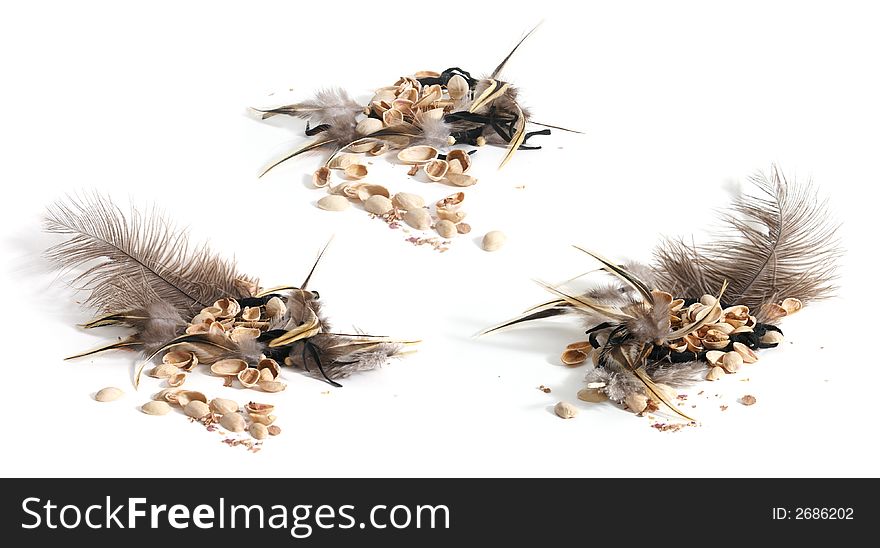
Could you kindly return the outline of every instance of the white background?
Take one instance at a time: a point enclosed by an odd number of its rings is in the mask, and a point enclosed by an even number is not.
[[[6,5],[0,18],[2,235],[4,303],[0,395],[7,416],[0,455],[3,476],[38,476],[876,476],[878,369],[874,322],[876,303],[875,252],[880,106],[878,12],[867,3],[543,2],[398,3],[286,2],[19,3]],[[44,205],[70,192],[105,190],[121,203],[157,204],[268,285],[300,282],[321,245],[337,236],[313,281],[337,326],[425,340],[418,354],[378,371],[349,378],[340,390],[287,370],[288,390],[269,396],[227,389],[202,372],[186,382],[213,395],[274,402],[283,432],[256,455],[222,445],[219,438],[176,414],[151,418],[136,411],[157,386],[133,390],[129,382],[133,359],[123,354],[63,363],[62,357],[100,343],[101,335],[74,327],[91,316],[68,289],[46,272],[38,254],[51,240],[39,231]],[[838,298],[812,306],[784,323],[787,343],[736,375],[691,391],[702,426],[665,434],[610,404],[590,406],[575,399],[585,371],[559,365],[560,349],[581,336],[574,322],[549,322],[480,340],[470,336],[546,297],[530,279],[561,280],[595,266],[568,246],[582,244],[615,258],[647,259],[661,235],[689,234],[711,225],[731,186],[777,161],[790,177],[813,180],[833,202],[847,250]],[[560,133],[537,139],[545,150],[519,153],[504,171],[495,170],[501,150],[481,150],[474,162],[481,183],[466,193],[472,233],[443,255],[402,242],[403,236],[357,210],[328,214],[313,207],[321,192],[306,185],[318,157],[291,162],[258,181],[258,167],[303,140],[298,120],[260,122],[247,115],[246,107],[272,104],[269,93],[294,89],[293,97],[305,97],[321,86],[341,85],[361,97],[407,73],[458,65],[475,73],[490,72],[522,34],[542,18],[545,22],[505,69],[538,120],[583,129],[583,136]],[[372,181],[438,199],[451,188],[413,181],[398,167],[375,160]],[[510,243],[494,255],[479,250],[474,238],[494,228],[506,231]],[[100,405],[91,393],[110,384],[126,389],[124,400]],[[560,398],[582,409],[574,420],[562,421],[551,410]],[[750,408],[735,402],[747,392],[759,400]]]

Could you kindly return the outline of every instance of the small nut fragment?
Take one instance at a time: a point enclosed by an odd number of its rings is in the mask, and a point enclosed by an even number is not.
[[[431,218],[429,212],[423,208],[417,208],[419,209],[408,210],[403,216],[403,220],[410,226],[419,230],[425,230],[429,228],[431,224]]]
[[[424,199],[420,196],[416,194],[404,192],[399,192],[393,196],[392,201],[393,206],[405,211],[407,211],[424,207],[425,203]]]
[[[167,402],[163,401],[149,401],[141,407],[143,413],[150,415],[165,415],[171,411],[171,407]]]
[[[278,381],[265,381],[259,381],[259,386],[263,391],[268,392],[278,392],[282,391],[286,389],[286,384],[282,382]]]
[[[248,430],[251,436],[255,439],[262,440],[269,436],[268,429],[265,425],[258,423],[253,423]]]
[[[491,231],[485,234],[482,240],[482,248],[486,251],[492,252],[501,248],[506,241],[506,236],[503,232],[495,230],[496,231]]]
[[[750,348],[746,345],[742,343],[738,342],[734,342],[733,347],[734,351],[739,354],[742,358],[743,362],[748,364],[755,363],[758,359],[757,354]]]
[[[471,231],[471,227],[469,224],[465,223],[461,222],[463,223],[459,223],[455,226],[457,227],[457,231],[461,234],[467,234]]]
[[[222,415],[237,412],[239,409],[239,404],[232,400],[220,398],[216,398],[211,401],[209,408],[213,412]]]
[[[200,419],[211,413],[209,406],[205,403],[200,401],[195,400],[188,402],[184,408],[184,413],[191,418]]]
[[[113,387],[107,387],[98,391],[95,395],[95,400],[101,402],[108,402],[113,401],[117,399],[123,395],[123,390]]]
[[[760,339],[761,344],[771,344],[778,345],[784,341],[784,336],[780,332],[768,330]]]
[[[567,402],[559,401],[554,407],[554,411],[560,418],[567,419],[573,418],[578,414],[578,409],[573,405]]]
[[[350,207],[350,201],[343,196],[335,195],[330,195],[320,198],[315,205],[321,209],[329,211],[342,211]]]
[[[718,380],[725,376],[725,371],[719,366],[713,366],[708,372],[706,376],[706,380],[711,381]]]
[[[625,397],[624,402],[630,410],[637,414],[641,414],[648,406],[648,398],[643,394],[635,393],[631,393]]]
[[[756,403],[756,401],[757,401],[755,397],[751,395],[745,395],[740,399],[740,403],[746,406],[750,406]]]
[[[230,414],[223,415],[220,420],[220,425],[224,428],[232,432],[241,432],[245,430],[245,421],[241,414],[237,413],[228,413]]]
[[[435,225],[435,229],[440,236],[444,238],[451,238],[457,234],[457,230],[456,225],[452,221],[446,220],[439,220]]]
[[[604,392],[597,389],[587,388],[578,391],[577,396],[579,400],[592,403],[599,403],[608,399]]]
[[[364,203],[364,209],[368,212],[377,215],[383,215],[394,209],[390,199],[384,196],[378,195],[371,195]]]
[[[743,364],[743,358],[739,353],[735,352],[727,352],[722,359],[720,366],[728,373],[735,373]]]
[[[278,436],[281,432],[281,428],[275,425],[271,425],[273,426],[269,426],[267,430],[268,430],[269,435],[274,436]]]

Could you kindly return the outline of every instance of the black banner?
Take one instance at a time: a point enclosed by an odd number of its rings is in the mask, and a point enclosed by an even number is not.
[[[385,546],[448,546],[452,542],[490,542],[494,545],[544,545],[553,540],[572,539],[590,543],[600,538],[634,545],[675,540],[675,545],[692,545],[692,541],[763,541],[769,538],[815,541],[823,535],[840,539],[875,530],[880,516],[876,480],[735,479],[713,480],[643,479],[12,479],[2,482],[2,528],[5,539],[23,542],[51,543],[82,542],[92,546],[151,540],[181,542],[255,542],[283,545],[338,546],[340,542],[367,543]]]

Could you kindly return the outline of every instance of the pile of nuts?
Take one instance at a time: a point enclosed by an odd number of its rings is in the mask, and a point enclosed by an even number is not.
[[[271,320],[281,318],[287,307],[279,297],[272,297],[263,307],[242,307],[235,299],[227,298],[216,301],[213,306],[202,309],[191,321],[186,330],[187,334],[207,333],[225,337],[237,343],[256,339],[269,328]],[[213,374],[224,378],[224,385],[231,386],[236,379],[244,388],[258,388],[266,392],[280,392],[286,388],[286,384],[280,381],[280,365],[274,360],[264,356],[255,367],[240,359],[221,359],[209,364]],[[166,353],[162,359],[162,364],[157,365],[148,372],[149,376],[166,380],[169,387],[177,388],[184,384],[187,373],[200,363],[199,354],[195,351],[188,350],[184,349],[173,350]],[[210,363],[204,360],[210,359],[202,356],[203,363]]]

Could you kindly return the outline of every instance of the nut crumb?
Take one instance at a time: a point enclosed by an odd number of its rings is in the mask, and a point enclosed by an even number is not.
[[[547,387],[543,385],[541,385],[537,388],[541,391],[545,393],[550,393],[552,392],[551,388]]]
[[[722,412],[727,410],[728,408],[728,406],[726,405],[721,405],[720,408]]]
[[[747,406],[750,406],[756,403],[756,401],[757,401],[755,397],[751,395],[745,395],[740,399],[740,403]]]

